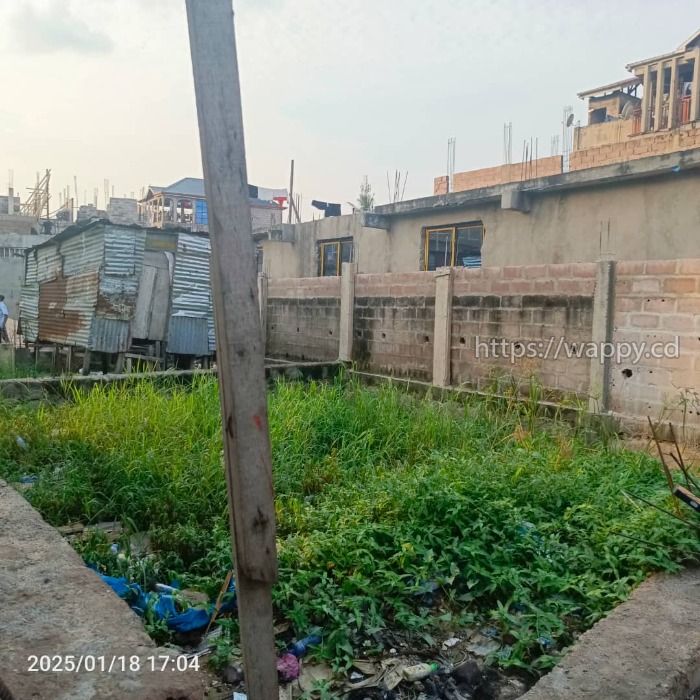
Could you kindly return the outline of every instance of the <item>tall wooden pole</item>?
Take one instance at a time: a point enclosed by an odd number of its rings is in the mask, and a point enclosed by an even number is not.
[[[239,618],[247,694],[250,700],[278,700],[271,594],[271,584],[276,580],[275,517],[262,340],[257,295],[257,282],[249,205],[239,80],[231,0],[186,0],[191,52],[208,211],[212,254],[211,267],[225,459],[237,587]]]
[[[288,205],[288,223],[292,224],[292,211],[294,207],[293,202],[294,171],[294,161],[292,158],[290,169],[290,182],[288,196],[289,200]]]

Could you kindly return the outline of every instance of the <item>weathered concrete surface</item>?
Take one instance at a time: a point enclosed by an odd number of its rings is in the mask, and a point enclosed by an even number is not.
[[[12,700],[125,700],[192,700],[204,697],[207,675],[205,671],[151,671],[149,658],[175,652],[156,647],[146,634],[139,618],[89,569],[70,546],[23,498],[0,479],[0,696],[9,691]],[[108,672],[29,672],[29,655],[83,655],[104,656],[108,665],[114,657],[127,656],[127,669]],[[137,656],[141,671],[128,671],[128,658]]]
[[[628,600],[584,634],[556,667],[523,696],[523,700],[585,700],[685,700],[691,691],[700,686],[700,569],[689,569],[678,575],[655,575],[641,585]]]

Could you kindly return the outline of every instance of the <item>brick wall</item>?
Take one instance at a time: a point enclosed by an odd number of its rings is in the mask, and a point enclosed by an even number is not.
[[[432,372],[435,293],[434,275],[430,272],[392,274],[360,274],[356,276],[353,321],[353,358],[360,368],[396,376],[409,376],[430,381]]]
[[[693,123],[671,131],[643,134],[630,137],[620,142],[573,151],[570,155],[570,170],[576,170],[600,166],[700,147],[700,130]]]
[[[561,350],[554,359],[561,337],[570,344],[591,341],[593,298],[596,264],[576,264],[456,270],[453,288],[451,348],[452,383],[480,389],[492,387],[498,377],[521,383],[535,375],[546,388],[562,394],[585,394],[588,390],[590,361],[584,357],[567,357]],[[501,340],[507,341],[507,357],[503,356]],[[510,356],[510,343],[519,343],[520,347],[513,347],[514,357]],[[521,352],[527,356],[517,357]]]
[[[667,354],[674,355],[678,349],[678,357],[651,357],[652,352],[648,347],[640,361],[636,364],[630,359],[613,363],[611,373],[611,406],[614,411],[631,416],[671,419],[676,425],[685,424],[696,428],[700,427],[700,319],[700,260],[687,260],[674,261],[618,262],[617,273],[613,340],[617,343],[670,343]],[[652,354],[662,354],[658,345]]]
[[[319,277],[320,278],[273,279],[268,282],[267,331],[267,353],[270,357],[304,360],[334,360],[338,358],[340,299],[340,277]]]
[[[521,163],[516,163],[458,173],[454,174],[450,190],[454,192],[476,189],[514,182],[518,182],[534,178],[560,174],[562,170],[562,156],[552,156],[534,160],[525,164]],[[434,179],[434,194],[444,194],[447,190],[447,179],[445,175]]]

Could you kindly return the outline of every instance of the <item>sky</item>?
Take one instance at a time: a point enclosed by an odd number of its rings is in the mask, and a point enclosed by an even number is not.
[[[446,173],[447,138],[456,138],[455,167],[456,172],[503,163],[503,123],[512,122],[513,162],[520,160],[523,140],[538,139],[538,156],[550,155],[551,136],[561,133],[562,108],[571,104],[577,120],[585,121],[585,105],[575,93],[623,78],[627,63],[673,50],[700,26],[700,6],[696,0],[587,0],[350,0],[238,0],[234,1],[249,182],[266,187],[288,187],[290,158],[295,160],[295,191],[302,193],[304,218],[310,218],[310,199],[344,203],[355,201],[365,174],[374,189],[377,204],[388,201],[387,174],[407,173],[405,199],[432,194],[433,178]],[[0,58],[2,65],[0,112],[0,191],[6,191],[11,169],[15,190],[25,198],[39,171],[52,170],[52,208],[57,207],[61,193],[77,179],[79,203],[92,200],[98,188],[98,206],[104,207],[104,180],[108,180],[116,196],[138,196],[149,184],[163,186],[186,176],[202,176],[184,0],[0,0]]]

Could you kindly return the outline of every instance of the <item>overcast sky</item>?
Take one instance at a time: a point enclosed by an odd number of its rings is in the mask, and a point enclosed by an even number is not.
[[[513,123],[513,161],[520,160],[523,139],[539,138],[539,155],[549,155],[552,135],[561,133],[562,107],[572,104],[577,119],[585,119],[585,106],[575,93],[625,77],[625,63],[670,51],[700,26],[700,6],[696,0],[587,0],[435,0],[238,0],[235,4],[249,180],[263,187],[287,187],[291,157],[296,161],[296,189],[303,194],[306,212],[310,199],[343,202],[356,199],[362,177],[367,174],[380,204],[387,200],[386,172],[408,171],[407,198],[432,194],[432,178],[445,172],[447,138],[456,136],[456,172],[503,162],[503,123]],[[108,178],[118,196],[137,194],[148,184],[165,185],[185,176],[202,176],[185,14],[183,0],[1,0],[0,47],[3,69],[0,81],[0,191],[6,188],[9,168],[14,171],[14,183],[24,199],[38,169],[52,168],[53,205],[58,205],[58,193],[77,176],[80,202],[99,188],[99,206],[103,207],[103,181]]]

